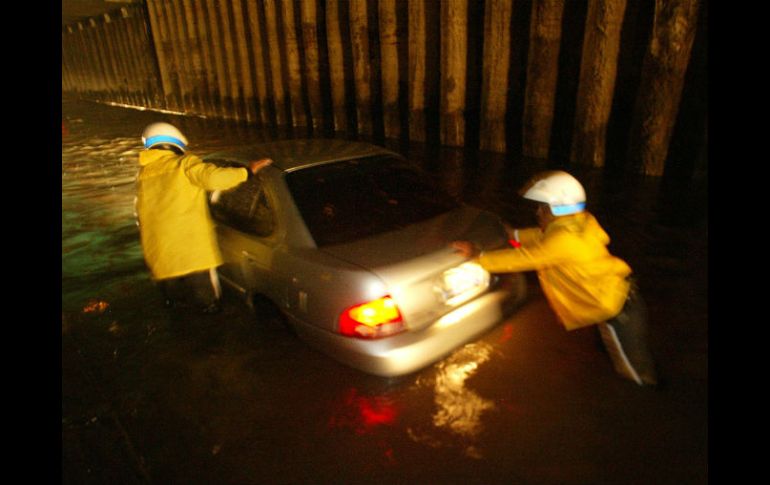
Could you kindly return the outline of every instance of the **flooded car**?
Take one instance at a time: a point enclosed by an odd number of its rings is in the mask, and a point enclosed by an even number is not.
[[[475,339],[502,320],[525,296],[526,284],[522,274],[492,275],[450,249],[452,240],[472,240],[485,250],[506,247],[507,237],[499,217],[489,212],[459,203],[438,187],[427,173],[398,154],[372,144],[331,139],[276,141],[208,155],[205,160],[221,165],[244,165],[250,160],[269,156],[275,162],[233,190],[212,193],[210,205],[225,263],[218,269],[222,283],[242,295],[247,303],[263,309],[266,302],[281,312],[289,326],[305,341],[338,361],[371,374],[390,377],[410,373],[437,361],[461,345]]]

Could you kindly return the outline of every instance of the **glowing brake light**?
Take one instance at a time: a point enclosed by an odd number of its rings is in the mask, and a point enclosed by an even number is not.
[[[403,318],[394,300],[389,295],[378,299],[351,307],[342,312],[339,319],[339,330],[342,335],[363,338],[377,338],[395,334],[404,330]]]

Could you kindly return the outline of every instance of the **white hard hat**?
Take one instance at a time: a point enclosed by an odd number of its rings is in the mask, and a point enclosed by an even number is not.
[[[142,134],[142,140],[144,147],[148,149],[160,144],[169,144],[177,147],[184,152],[188,143],[186,137],[175,127],[169,123],[161,122],[157,122],[149,125],[145,128]]]
[[[522,196],[527,199],[548,204],[553,215],[560,216],[582,212],[585,208],[586,195],[583,187],[576,178],[564,171],[548,171],[537,175],[521,190]]]

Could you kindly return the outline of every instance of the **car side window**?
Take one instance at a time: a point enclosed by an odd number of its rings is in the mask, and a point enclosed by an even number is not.
[[[209,204],[211,209],[212,216],[218,221],[241,231],[263,237],[271,235],[275,228],[275,216],[265,189],[264,179],[257,174],[233,189],[212,194]]]

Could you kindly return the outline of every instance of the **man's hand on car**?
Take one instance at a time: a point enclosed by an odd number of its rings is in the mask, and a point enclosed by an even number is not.
[[[268,158],[262,158],[264,159],[254,160],[249,162],[248,167],[252,174],[256,174],[260,170],[273,163],[272,159]]]

